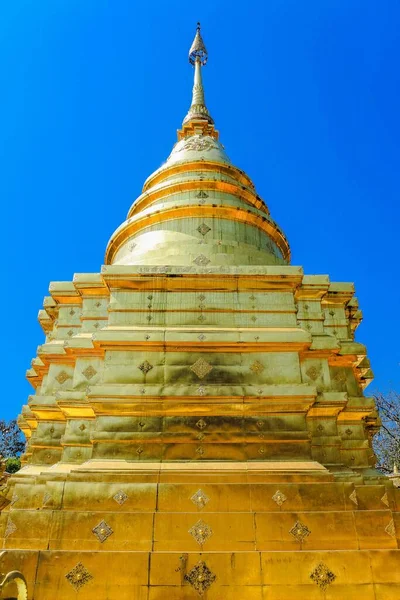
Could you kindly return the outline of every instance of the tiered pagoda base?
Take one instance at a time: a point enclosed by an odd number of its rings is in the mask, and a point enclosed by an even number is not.
[[[3,535],[8,528],[1,569],[4,573],[18,567],[28,582],[28,600],[70,600],[78,598],[102,600],[194,600],[202,596],[208,600],[329,600],[394,600],[400,596],[399,541],[396,531],[400,531],[399,492],[387,479],[350,482],[336,481],[326,469],[316,462],[190,463],[129,463],[122,461],[90,461],[80,466],[63,465],[48,469],[29,467],[13,479],[12,503],[2,514]],[[12,585],[4,597],[12,597]]]

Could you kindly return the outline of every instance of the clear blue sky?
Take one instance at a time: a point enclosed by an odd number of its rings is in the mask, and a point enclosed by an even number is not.
[[[354,281],[364,317],[357,338],[367,345],[376,379],[367,391],[400,387],[399,232],[400,69],[399,4],[392,0],[285,0],[176,2],[116,0],[2,0],[0,8],[0,125],[3,267],[1,358],[3,393],[0,418],[16,416],[31,390],[23,375],[43,338],[36,316],[51,281],[70,280],[75,272],[99,272],[108,238],[123,219],[147,176],[166,159],[191,99],[192,73],[186,55],[200,19],[210,59],[204,74],[208,106],[221,133],[221,140],[233,162],[249,174],[291,243],[294,264],[303,265],[307,274],[329,274],[333,281]]]

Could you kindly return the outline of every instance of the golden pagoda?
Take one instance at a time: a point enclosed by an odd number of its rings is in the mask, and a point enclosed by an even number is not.
[[[101,273],[75,275],[72,282],[53,282],[38,317],[46,336],[27,375],[35,390],[18,421],[28,440],[23,469],[9,479],[1,515],[3,547],[0,564],[1,597],[22,600],[324,600],[393,600],[400,598],[399,493],[390,479],[376,472],[371,440],[379,424],[373,399],[362,394],[372,375],[364,346],[353,339],[361,317],[352,283],[332,283],[326,275],[305,275],[300,266],[291,266],[289,244],[247,175],[229,161],[205,102],[201,72],[208,55],[198,27],[188,58],[194,69],[193,100],[170,156],[146,181],[142,192],[110,239]]]

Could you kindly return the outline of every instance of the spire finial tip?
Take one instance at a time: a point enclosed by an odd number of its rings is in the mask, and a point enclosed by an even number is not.
[[[207,56],[207,51],[200,33],[200,21],[197,24],[196,34],[193,42],[189,52],[189,61],[193,66],[197,60],[199,60],[202,65],[206,65],[208,54]]]

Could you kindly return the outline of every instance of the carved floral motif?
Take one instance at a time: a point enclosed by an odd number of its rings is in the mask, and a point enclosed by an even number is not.
[[[336,575],[332,572],[329,569],[324,563],[319,563],[315,569],[314,569],[310,575],[310,577],[323,591],[336,579]]]
[[[193,526],[189,530],[189,532],[199,545],[203,545],[211,536],[213,532],[212,531],[211,527],[207,524],[201,519]]]
[[[119,490],[113,497],[113,498],[119,505],[123,505],[128,499],[128,495],[122,490]]]
[[[291,535],[297,540],[301,542],[303,542],[305,538],[309,536],[311,532],[308,527],[299,521],[297,521],[290,531]]]
[[[67,579],[77,592],[87,583],[94,578],[90,573],[84,566],[80,561],[66,576]]]
[[[113,531],[111,527],[103,520],[96,526],[92,530],[94,534],[101,543],[103,543],[109,536],[113,534]]]
[[[88,366],[82,373],[85,377],[85,378],[89,380],[93,378],[97,373],[97,372],[92,365]]]
[[[287,499],[287,498],[284,493],[278,490],[277,490],[273,496],[272,497],[273,500],[278,506],[282,506],[283,504]]]
[[[203,509],[210,499],[205,492],[203,492],[200,488],[196,493],[192,495],[191,500],[199,509]]]
[[[213,366],[208,363],[205,359],[201,358],[199,358],[190,368],[197,376],[200,379],[202,379],[213,370]]]
[[[199,561],[185,576],[185,580],[192,585],[192,586],[198,593],[201,597],[205,593],[216,579],[216,575],[209,569],[204,561]]]

